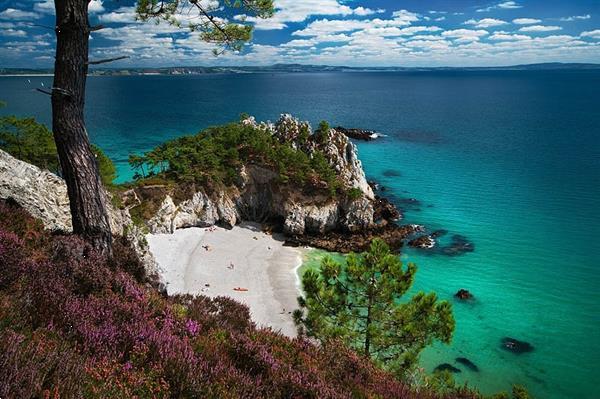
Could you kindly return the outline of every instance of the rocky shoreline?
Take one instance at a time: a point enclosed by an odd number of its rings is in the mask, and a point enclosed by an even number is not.
[[[282,184],[275,173],[267,167],[255,164],[243,165],[238,172],[240,181],[234,186],[209,190],[204,187],[184,187],[180,185],[136,185],[117,194],[120,205],[111,209],[111,223],[115,234],[128,236],[151,270],[155,266],[144,244],[143,232],[158,233],[172,233],[178,229],[190,227],[207,227],[215,225],[231,228],[243,221],[266,223],[273,229],[284,233],[288,245],[304,245],[342,253],[364,251],[374,238],[381,238],[396,251],[406,245],[425,251],[453,256],[474,250],[474,246],[463,236],[453,235],[449,243],[441,246],[439,240],[446,231],[428,232],[424,226],[398,223],[403,213],[393,202],[402,205],[402,200],[384,195],[385,188],[376,183],[367,181],[356,147],[344,132],[357,135],[358,129],[330,129],[325,142],[316,140],[308,123],[300,121],[286,113],[275,123],[258,123],[251,117],[240,123],[269,132],[281,142],[289,143],[294,150],[306,152],[310,156],[317,152],[323,155],[342,183],[344,192],[331,198],[315,193],[306,193],[291,185]],[[0,198],[11,198],[34,215],[42,219],[49,229],[70,231],[70,215],[64,182],[58,177],[3,153],[0,159]],[[416,199],[407,199],[406,204],[419,204]],[[302,132],[309,132],[309,139],[302,139]],[[363,136],[374,132],[360,131]]]
[[[382,136],[375,131],[355,128],[346,128],[338,126],[333,129],[353,139],[365,141],[372,141]]]

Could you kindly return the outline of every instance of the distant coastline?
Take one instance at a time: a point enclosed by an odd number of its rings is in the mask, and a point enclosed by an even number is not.
[[[556,70],[600,70],[600,64],[586,63],[539,63],[537,64],[530,64],[506,66],[478,67],[361,67],[291,64],[277,64],[269,66],[216,66],[212,67],[196,66],[180,66],[155,68],[147,67],[115,68],[101,68],[90,70],[89,76],[127,76],[170,75],[174,76],[214,74],[283,73],[356,72],[422,72],[445,71],[533,71]],[[0,76],[53,76],[53,69],[5,68],[0,68]]]

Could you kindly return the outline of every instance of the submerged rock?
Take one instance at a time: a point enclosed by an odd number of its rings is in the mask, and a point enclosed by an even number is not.
[[[446,246],[441,248],[440,252],[445,255],[452,256],[456,256],[461,255],[465,253],[472,252],[475,250],[474,244],[465,237],[461,235],[456,234],[452,236],[450,244]]]
[[[448,231],[443,229],[441,229],[433,232],[430,236],[435,239],[436,238],[438,238],[444,236],[448,233]]]
[[[530,343],[523,341],[518,340],[510,337],[504,337],[501,341],[501,345],[502,349],[503,349],[516,354],[521,354],[531,352],[535,349]]]
[[[403,175],[398,171],[390,169],[383,171],[383,176],[388,177],[400,177]]]
[[[447,371],[453,373],[459,373],[462,371],[461,370],[454,366],[448,363],[443,363],[434,368],[434,372],[440,372]]]
[[[409,241],[408,245],[414,248],[425,249],[430,249],[434,247],[436,243],[436,242],[431,236],[427,235],[423,235]]]
[[[472,362],[468,359],[464,357],[458,357],[454,360],[456,360],[456,362],[461,364],[466,367],[470,370],[475,372],[479,372],[479,368]]]
[[[474,298],[474,296],[468,290],[464,289],[460,289],[454,296],[456,298],[462,300],[470,300]]]

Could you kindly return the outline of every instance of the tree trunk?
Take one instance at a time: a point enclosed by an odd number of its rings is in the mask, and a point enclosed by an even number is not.
[[[112,247],[112,238],[108,216],[106,194],[100,179],[98,164],[91,148],[84,121],[85,88],[88,66],[88,46],[90,29],[88,19],[88,0],[55,0],[56,18],[56,34],[57,38],[54,77],[54,85],[52,89],[52,109],[53,121],[52,126],[61,166],[62,173],[67,185],[74,232],[90,242],[103,253],[110,255]]]

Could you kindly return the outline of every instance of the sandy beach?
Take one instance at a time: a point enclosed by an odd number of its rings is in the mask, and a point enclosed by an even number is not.
[[[252,318],[258,325],[271,327],[289,336],[295,336],[296,330],[290,313],[297,308],[297,297],[299,293],[299,282],[295,271],[302,261],[301,249],[283,246],[283,241],[276,236],[263,233],[258,224],[244,223],[229,230],[220,227],[202,228],[191,228],[176,230],[174,234],[147,234],[149,246],[159,265],[162,281],[167,284],[168,294],[186,293],[213,296],[229,296],[247,305],[250,309]]]

